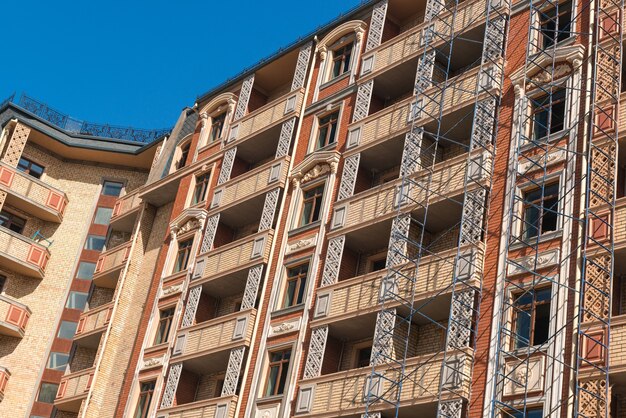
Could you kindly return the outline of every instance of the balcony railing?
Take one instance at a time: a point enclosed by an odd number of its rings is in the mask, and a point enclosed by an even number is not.
[[[0,366],[0,402],[4,399],[6,388],[8,384],[9,379],[11,375],[8,369]]]
[[[372,371],[371,366],[362,368],[325,375],[312,379],[301,381],[296,410],[297,416],[322,417],[352,416],[364,412],[367,388]],[[400,397],[400,406],[407,406],[438,401],[441,377],[443,354],[414,357],[407,360],[405,372],[410,377],[404,380]],[[459,367],[455,370],[446,368],[446,373],[455,374],[446,376],[445,382],[451,385],[449,393],[454,392],[456,396],[467,395],[469,390],[469,379],[465,379],[461,376],[470,376],[471,360],[471,354],[462,352],[448,353],[447,360],[453,360],[458,361]],[[379,373],[384,374],[387,379],[382,379],[372,385],[372,391],[380,395],[385,394],[385,398],[395,398],[394,390],[391,386],[390,381],[395,379],[399,370],[386,365],[380,365],[375,368]],[[389,404],[379,403],[374,405],[370,411],[377,411],[391,408]]]
[[[43,279],[47,264],[50,257],[50,253],[48,249],[42,245],[24,236],[0,226],[0,261],[2,266],[21,274],[31,277]]]
[[[269,230],[251,235],[218,248],[201,255],[198,258],[192,279],[199,279],[208,280],[250,267],[257,264],[267,262],[274,234],[274,230]]]
[[[320,289],[317,296],[314,318],[327,322],[335,321],[379,310],[381,305],[381,283],[388,274],[386,270],[381,270],[342,281]],[[397,298],[423,300],[445,291],[452,292],[453,269],[458,250],[455,248],[422,257],[413,289],[409,286],[407,280],[398,280]],[[470,247],[462,247],[459,253],[464,257],[471,257],[467,271],[461,272],[467,282],[476,274],[480,273],[469,266],[482,266],[483,251],[474,249]],[[412,278],[415,273],[415,268],[412,264],[402,271]],[[386,307],[390,307],[394,305],[393,301],[387,301]]]
[[[268,128],[280,121],[299,113],[303,103],[304,90],[302,89],[296,92],[291,92],[271,102],[252,112],[233,125],[228,138],[228,142],[240,139],[244,139],[250,136]]]
[[[406,61],[418,55],[423,49],[422,36],[427,23],[422,23],[396,37],[393,38],[363,56],[362,74],[371,72],[376,73],[395,65]],[[486,0],[479,0],[475,1],[467,1],[459,4],[459,9],[454,17],[448,13],[442,13],[435,21],[435,31],[448,31],[451,24],[451,20],[454,19],[454,32],[457,33],[463,30],[468,30],[477,25],[485,21],[484,17],[486,5]],[[436,46],[439,43],[437,37],[434,41]]]
[[[396,213],[399,189],[403,180],[398,179],[355,195],[348,199],[337,203],[334,210],[332,225],[332,230],[347,229],[391,217]],[[425,187],[412,186],[408,192],[410,197],[406,199],[407,208],[415,206],[414,202],[424,202],[428,198],[431,204],[448,196],[452,197],[464,191],[464,180],[468,163],[468,154],[465,153],[435,165],[430,182],[430,187],[428,192]],[[471,154],[472,160],[477,162],[471,166],[477,169],[476,176],[481,177],[487,173],[479,167],[486,166],[489,157],[478,149]],[[423,170],[415,173],[412,177],[417,184],[423,177],[426,181],[429,170]]]
[[[181,405],[164,409],[159,409],[156,416],[160,418],[166,417],[171,418],[213,418],[217,417],[224,418],[234,418],[237,401],[237,395],[209,399]]]
[[[0,295],[0,318],[5,318],[0,321],[0,334],[22,338],[25,333],[28,321],[32,312],[27,306],[4,296]]]
[[[98,259],[94,273],[93,280],[95,285],[100,287],[115,288],[119,274],[128,258],[131,250],[132,240],[117,246],[101,254]]]
[[[178,334],[173,354],[188,357],[209,354],[220,351],[227,350],[233,347],[244,345],[249,345],[252,334],[256,314],[256,310],[252,309],[245,311],[237,312],[210,320],[190,327],[181,329]]]
[[[352,147],[361,146],[382,140],[392,138],[409,129],[415,98],[410,97],[378,112],[372,114],[360,121],[350,125],[348,145]],[[451,79],[445,93],[444,114],[474,103],[479,68],[474,68]],[[438,115],[438,100],[427,100],[426,107],[421,113],[416,115],[416,123],[421,124],[428,122],[428,115]],[[431,92],[439,92],[438,88],[431,88]]]
[[[82,401],[87,395],[91,386],[96,367],[94,367],[65,375],[62,378],[57,393],[54,404],[56,408],[62,411],[73,412],[78,412]]]
[[[211,204],[211,208],[219,207],[223,208],[228,206],[245,200],[265,190],[279,186],[283,187],[286,179],[289,166],[289,158],[285,157],[278,160],[272,161],[233,179],[227,182],[220,188],[216,190]]]
[[[111,227],[116,230],[131,231],[134,224],[134,217],[126,216],[130,214],[136,214],[142,200],[138,195],[138,191],[135,191],[124,196],[118,199],[114,207],[110,223]]]
[[[48,185],[42,181],[26,174],[4,163],[0,163],[0,189],[4,189],[8,194],[7,199],[13,205],[44,220],[54,222],[61,222],[68,200],[66,194],[62,191]]]
[[[110,320],[113,309],[113,301],[93,309],[91,309],[81,314],[74,339],[78,339],[90,334],[97,333],[104,331]]]

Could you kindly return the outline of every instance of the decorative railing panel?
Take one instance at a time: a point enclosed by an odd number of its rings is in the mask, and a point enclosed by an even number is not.
[[[31,314],[31,310],[27,306],[4,296],[0,295],[0,334],[18,337],[23,337],[25,333],[27,324]]]
[[[0,260],[3,260],[2,265],[32,277],[43,278],[44,274],[50,255],[48,249],[40,244],[24,236],[0,226]]]
[[[113,309],[113,301],[97,308],[88,310],[81,315],[77,329],[75,338],[79,338],[84,335],[94,332],[104,330],[109,323]]]
[[[86,397],[91,386],[91,385],[95,371],[95,367],[83,370],[63,376],[60,383],[55,401],[55,404],[64,402],[74,398]]]
[[[96,265],[94,276],[105,272],[123,267],[124,264],[128,258],[130,252],[132,241],[130,241],[117,246],[101,254]]]
[[[122,216],[140,206],[141,200],[139,197],[137,192],[126,194],[126,195],[118,199],[114,207],[112,216],[112,220],[113,220]]]
[[[159,409],[156,416],[159,417],[166,416],[169,418],[213,418],[217,417],[222,418],[234,418],[237,401],[237,396],[226,396],[218,398],[214,398],[168,408]]]

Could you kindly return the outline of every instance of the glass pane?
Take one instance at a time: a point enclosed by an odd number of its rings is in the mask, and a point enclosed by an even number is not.
[[[65,369],[69,359],[69,354],[62,353],[56,352],[51,352],[48,362],[47,368],[57,370],[63,370]]]
[[[69,295],[66,305],[67,308],[74,309],[84,310],[88,297],[87,293],[71,291]]]
[[[549,333],[550,315],[550,303],[544,303],[536,307],[535,321],[534,326],[534,332],[533,345],[538,345],[542,344],[548,340]]]
[[[524,216],[524,224],[523,226],[526,232],[524,237],[529,238],[536,237],[538,233],[539,215],[539,208],[533,206],[526,209]]]
[[[111,196],[120,196],[121,192],[123,188],[123,184],[122,183],[106,181],[103,185],[102,192],[101,194]]]
[[[272,366],[269,371],[267,384],[266,395],[267,396],[271,396],[275,394],[275,390],[277,383],[278,374],[279,368],[278,366]]]
[[[58,388],[58,384],[46,383],[42,383],[39,392],[37,400],[40,402],[44,403],[53,404]]]
[[[95,269],[96,265],[95,263],[85,262],[80,262],[79,265],[77,273],[77,278],[82,279],[91,280],[93,276]]]
[[[308,201],[310,202],[306,202],[303,208],[301,220],[300,225],[303,226],[309,224],[309,222],[311,214],[313,207],[313,202]]]
[[[515,333],[516,341],[516,348],[521,348],[529,346],[530,330],[530,311],[517,311],[516,326],[516,335]]]
[[[76,331],[77,325],[77,323],[75,322],[62,321],[60,325],[59,330],[57,336],[58,338],[67,339],[72,339],[74,336]]]
[[[328,131],[328,126],[324,126],[320,128],[318,136],[318,148],[323,148],[326,144],[326,138]]]
[[[292,280],[288,282],[286,291],[285,293],[284,308],[292,306],[294,303],[294,296],[295,292],[296,280]]]
[[[102,236],[89,235],[87,238],[85,245],[85,249],[100,251],[102,251],[104,247],[106,238]]]
[[[108,225],[112,216],[113,208],[98,207],[96,213],[93,224],[105,225]]]
[[[284,391],[285,386],[287,378],[288,368],[289,370],[289,363],[287,362],[282,364],[280,380],[278,386],[276,395],[277,394],[282,394]]]
[[[301,281],[300,279],[300,285],[298,289],[297,299],[295,303],[298,304],[304,303],[303,302],[305,289],[306,287],[306,280],[302,279]]]

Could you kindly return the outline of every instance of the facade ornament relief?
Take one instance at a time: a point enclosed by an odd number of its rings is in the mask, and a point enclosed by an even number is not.
[[[508,265],[508,275],[513,275],[526,272],[528,270],[537,270],[543,268],[549,267],[558,263],[560,253],[559,248],[539,254],[537,257],[533,256],[529,256],[518,259]]]
[[[166,288],[163,288],[161,295],[162,297],[171,295],[177,293],[181,292],[183,288],[183,283],[179,284],[170,286]]]
[[[554,70],[551,72],[545,70],[540,72],[530,79],[535,83],[541,84],[548,83],[552,81],[563,77],[571,73],[573,69],[569,63],[562,63],[555,66]]]
[[[316,179],[328,174],[332,174],[333,175],[337,173],[339,160],[339,153],[336,151],[325,151],[312,153],[293,169],[293,173],[291,178],[294,187],[298,187],[299,185]]]
[[[311,247],[315,246],[317,239],[317,234],[309,238],[303,239],[287,244],[286,254],[290,254]]]

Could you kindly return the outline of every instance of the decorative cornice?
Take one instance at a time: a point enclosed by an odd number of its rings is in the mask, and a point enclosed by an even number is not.
[[[584,47],[578,44],[576,45],[559,46],[554,50],[544,51],[540,52],[533,58],[532,62],[528,67],[522,66],[513,73],[510,77],[513,85],[523,85],[526,76],[533,79],[541,73],[546,72],[546,68],[552,68],[552,63],[557,63],[557,70],[559,64],[569,64],[569,72],[563,74],[564,67],[559,69],[560,74],[559,77],[569,74],[577,69],[580,65],[584,56]],[[552,79],[549,73],[547,78]],[[545,78],[547,76],[544,75],[539,77]]]
[[[367,25],[364,21],[358,20],[354,20],[345,23],[335,28],[331,31],[321,40],[319,42],[316,47],[316,51],[320,54],[322,60],[325,59],[325,55],[328,47],[340,37],[351,32],[355,33],[358,41],[361,41],[365,32]]]
[[[170,233],[173,238],[184,233],[194,230],[203,228],[207,216],[207,212],[205,209],[197,208],[187,208],[176,218],[170,223]]]
[[[323,176],[329,173],[332,174],[336,174],[340,157],[340,154],[336,151],[323,151],[319,152],[315,152],[309,155],[299,164],[293,169],[293,173],[291,177],[294,187],[296,187],[303,183],[305,183]]]
[[[214,98],[207,104],[200,109],[199,113],[202,117],[202,113],[207,114],[217,111],[219,111],[221,107],[224,110],[228,109],[228,112],[231,113],[235,106],[237,97],[234,93],[226,92],[228,93],[223,93]]]

